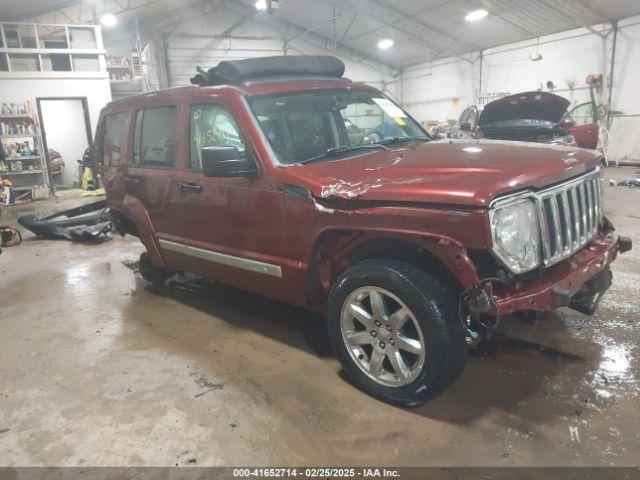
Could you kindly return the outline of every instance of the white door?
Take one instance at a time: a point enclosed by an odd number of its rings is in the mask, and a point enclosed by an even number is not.
[[[77,161],[82,159],[83,154],[88,145],[89,136],[85,119],[84,102],[80,99],[41,99],[40,104],[42,119],[42,129],[46,140],[47,148],[57,151],[61,156],[65,163],[62,173],[62,181],[57,183],[64,187],[71,187],[78,178],[79,165]]]

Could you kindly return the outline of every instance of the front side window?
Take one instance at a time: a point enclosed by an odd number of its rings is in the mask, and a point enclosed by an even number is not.
[[[202,104],[192,105],[190,111],[190,159],[189,164],[191,169],[200,170],[202,167],[201,153],[203,148],[212,147],[235,147],[241,152],[245,152],[245,145],[242,139],[235,121],[228,109],[222,105],[210,103],[211,104]]]
[[[127,113],[117,113],[119,114],[110,115],[105,118],[105,127],[102,145],[102,161],[104,166],[116,166],[120,164],[122,154],[124,153],[125,129],[125,125],[127,117]]]
[[[372,144],[384,145],[390,142],[410,140],[429,140],[430,138],[418,124],[390,100],[378,92],[366,90],[342,90],[310,91],[279,95],[271,95],[249,99],[251,107],[266,137],[269,141],[280,163],[285,164],[301,163],[321,156],[325,157],[328,152],[338,152],[355,151],[357,147]]]
[[[164,106],[141,110],[137,112],[134,136],[133,162],[136,166],[159,167],[170,167],[174,164],[175,146],[175,139],[177,127],[177,110],[175,106]]]

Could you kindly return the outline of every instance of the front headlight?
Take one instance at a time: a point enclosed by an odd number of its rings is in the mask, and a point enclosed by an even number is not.
[[[540,247],[538,218],[534,202],[530,199],[521,199],[490,210],[490,218],[493,241],[493,251],[512,272],[517,274],[529,271],[539,266],[540,262]]]

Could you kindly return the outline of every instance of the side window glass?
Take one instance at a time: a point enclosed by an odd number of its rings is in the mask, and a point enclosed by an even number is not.
[[[592,104],[589,102],[577,106],[571,111],[570,116],[576,123],[576,125],[586,125],[594,122],[593,117],[593,113]]]
[[[476,108],[473,107],[469,109],[469,115],[467,121],[471,126],[472,130],[476,127],[477,119],[477,112]]]
[[[142,122],[144,112],[145,111],[141,110],[136,113],[135,128],[134,133],[133,156],[133,161],[134,165],[138,165],[141,163],[140,154],[140,138],[141,134]]]
[[[142,110],[137,113],[134,137],[134,148],[133,163],[138,166],[159,167],[169,167],[174,164],[177,109],[173,106],[164,106]]]
[[[241,152],[245,152],[245,146],[236,123],[231,114],[226,107],[218,104],[209,103],[192,105],[190,111],[190,153],[189,168],[197,170],[202,169],[201,152],[203,148],[212,147],[235,147]]]
[[[105,127],[102,145],[102,161],[105,166],[118,166],[120,163],[124,145],[125,137],[125,128],[126,119],[128,114],[123,112],[118,114],[110,115],[105,118]]]
[[[468,108],[464,110],[463,111],[461,115],[460,114],[459,123],[462,124],[463,124],[467,122],[469,115],[469,108]]]

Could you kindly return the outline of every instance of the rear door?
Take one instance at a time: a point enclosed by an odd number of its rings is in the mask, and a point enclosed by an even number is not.
[[[577,106],[567,114],[575,122],[575,126],[567,129],[574,137],[578,146],[582,148],[597,149],[599,128],[595,118],[593,108],[592,102],[587,102]]]
[[[101,178],[107,192],[107,197],[110,207],[120,209],[124,195],[124,186],[122,182],[122,173],[128,161],[127,154],[127,143],[129,127],[130,112],[119,112],[104,116],[97,130],[96,139],[94,146],[98,158],[94,157],[94,163],[101,166]]]
[[[176,152],[179,146],[177,142],[178,134],[177,122],[178,118],[178,104],[169,104],[141,109],[135,112],[132,142],[132,159],[122,180],[126,194],[138,199],[145,207],[155,231],[170,233],[175,231],[175,221],[165,211],[167,194],[171,184],[176,184]]]

